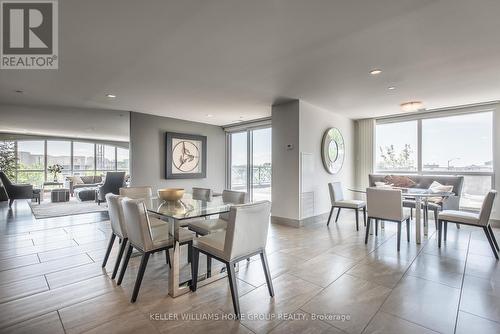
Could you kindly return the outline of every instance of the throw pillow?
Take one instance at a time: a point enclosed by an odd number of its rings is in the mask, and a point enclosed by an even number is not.
[[[84,184],[84,183],[80,176],[74,176],[72,177],[73,181],[72,179],[74,185],[77,184]]]
[[[430,192],[434,193],[445,192],[452,192],[453,190],[453,186],[451,185],[443,185],[436,181],[433,181],[433,182],[429,187]],[[439,204],[443,202],[443,198],[441,197],[429,197],[427,201],[432,202],[438,204]]]
[[[388,175],[383,179],[387,182],[385,183],[391,184],[395,187],[404,188],[410,188],[416,185],[416,182],[415,182],[410,178],[406,176],[396,175]]]

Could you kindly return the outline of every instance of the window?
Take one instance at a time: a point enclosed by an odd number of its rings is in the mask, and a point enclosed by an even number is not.
[[[493,113],[489,111],[464,114],[444,114],[437,118],[435,113],[428,117],[410,121],[376,124],[376,160],[375,171],[380,172],[412,172],[431,175],[464,175],[464,182],[460,205],[462,209],[479,210],[485,195],[492,188],[494,175],[493,162]],[[420,141],[421,147],[417,146]]]
[[[417,148],[418,144],[417,133],[417,121],[404,122],[381,124],[377,124],[376,133],[376,170],[381,171],[406,172],[417,172]]]
[[[94,156],[95,152],[95,144],[91,143],[81,142],[73,142],[73,169],[75,175],[83,175],[94,174],[95,162]]]
[[[128,171],[129,169],[129,149],[125,149],[120,147],[117,147],[117,170],[124,171]]]
[[[116,169],[116,165],[115,147],[107,145],[97,144],[96,147],[96,160],[97,164],[96,169],[100,171],[114,170]]]
[[[239,132],[237,133],[233,133],[230,135],[231,143],[231,190],[247,191],[247,171],[248,167],[247,156],[247,132]]]
[[[41,140],[39,141],[18,141],[17,146],[18,157],[17,178],[17,183],[29,183],[39,187],[42,185],[45,179],[45,142]]]
[[[49,167],[56,164],[63,166],[62,173],[58,175],[58,182],[64,182],[66,176],[73,175],[97,175],[104,174],[108,171],[113,171],[118,170],[128,172],[129,168],[129,149],[110,145],[79,141],[48,139],[42,139],[40,140],[22,140],[10,142],[17,160],[15,166],[12,170],[13,179],[19,183],[28,183],[41,188],[44,182],[49,181],[54,181],[54,177],[48,170]]]
[[[51,166],[55,164],[60,164],[63,168],[62,173],[58,177],[58,181],[60,182],[64,180],[65,176],[71,175],[72,170],[71,165],[71,141],[47,141],[47,169]],[[47,178],[53,181],[53,177],[47,170]]]

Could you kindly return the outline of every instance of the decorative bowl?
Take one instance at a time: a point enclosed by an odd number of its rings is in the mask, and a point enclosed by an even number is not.
[[[181,199],[183,197],[184,193],[184,189],[180,188],[167,188],[163,189],[159,189],[157,192],[159,198],[166,201],[177,201]]]

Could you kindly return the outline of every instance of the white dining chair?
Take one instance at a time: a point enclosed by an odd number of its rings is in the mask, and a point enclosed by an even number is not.
[[[157,252],[163,251],[167,251],[174,246],[174,239],[170,232],[169,226],[165,226],[152,228],[150,222],[152,218],[148,216],[146,207],[142,199],[138,199],[122,198],[123,215],[128,236],[128,249],[122,266],[117,284],[121,284],[134,248],[142,254],[141,262],[139,268],[131,300],[131,302],[135,302],[137,298],[144,274],[150,255]],[[180,227],[179,232],[179,244],[183,245],[187,244],[190,249],[194,233]]]
[[[493,190],[490,190],[483,201],[481,209],[479,213],[475,213],[456,210],[445,210],[438,213],[438,247],[441,247],[441,241],[443,233],[444,235],[444,241],[446,241],[447,235],[447,222],[453,223],[481,227],[485,234],[495,257],[498,261],[499,257],[498,252],[500,249],[492,229],[489,221],[497,191]]]
[[[192,198],[196,200],[209,201],[211,201],[212,195],[212,190],[207,188],[192,187]]]
[[[199,235],[206,235],[215,231],[222,230],[226,229],[228,217],[229,213],[221,213],[218,218],[208,219],[201,219],[193,221],[188,224],[188,228],[193,231]],[[246,193],[237,191],[229,190],[224,190],[222,194],[222,198],[224,203],[228,203],[237,205],[240,204],[244,204],[246,201]]]
[[[153,197],[152,187],[150,186],[139,186],[135,187],[124,187],[120,188],[119,192],[120,196],[122,196],[134,199],[144,198],[144,199]]]
[[[355,211],[356,221],[356,230],[359,231],[359,210],[362,209],[363,211],[364,224],[366,227],[366,203],[361,200],[349,200],[344,198],[342,186],[341,182],[334,182],[328,184],[331,203],[331,208],[327,224],[329,226],[331,218],[335,208],[339,209],[338,210],[335,220],[337,223],[341,209],[351,209]]]
[[[200,252],[206,255],[224,263],[227,271],[235,314],[239,318],[241,313],[239,304],[236,275],[235,274],[235,264],[245,259],[255,255],[260,254],[262,264],[266,279],[268,290],[271,297],[274,297],[274,293],[271,276],[269,269],[265,250],[268,233],[271,204],[268,200],[249,204],[235,205],[230,209],[228,222],[226,230],[218,231],[196,239],[193,242],[192,275],[192,282],[191,287],[192,291],[196,291],[197,287],[199,254]]]
[[[118,271],[119,265],[121,260],[128,240],[123,218],[123,211],[121,207],[121,196],[108,193],[105,197],[107,203],[110,222],[112,232],[110,238],[108,245],[102,265],[103,269],[105,267],[112,249],[116,237],[118,237],[120,241],[120,247],[112,274],[111,278],[114,279]]]
[[[410,216],[403,211],[402,198],[402,190],[395,189],[367,188],[367,208],[368,214],[365,241],[367,245],[372,218],[375,220],[375,236],[378,235],[378,220],[389,221],[397,223],[397,251],[399,252],[400,248],[401,234],[401,226],[403,222],[406,222],[407,237],[407,241],[410,242]]]

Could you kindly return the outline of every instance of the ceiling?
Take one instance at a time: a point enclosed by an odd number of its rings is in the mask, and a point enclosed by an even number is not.
[[[496,0],[255,0],[142,1],[130,0],[59,0],[60,24],[59,70],[0,70],[0,102],[15,104],[79,107],[136,111],[220,125],[267,116],[273,103],[288,99],[300,99],[351,118],[362,118],[400,113],[399,103],[410,100],[422,100],[428,109],[496,100],[500,98],[500,1]],[[379,68],[384,71],[378,76],[369,76],[369,70]],[[116,100],[106,99],[105,93],[117,94]]]

